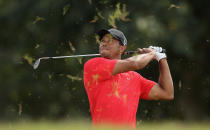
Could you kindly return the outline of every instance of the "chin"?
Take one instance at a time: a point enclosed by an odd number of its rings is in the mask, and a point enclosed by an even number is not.
[[[109,53],[105,51],[101,51],[101,53],[100,51],[101,57],[108,58],[109,59],[110,58],[110,54]]]

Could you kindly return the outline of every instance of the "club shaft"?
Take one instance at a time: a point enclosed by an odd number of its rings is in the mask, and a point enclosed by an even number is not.
[[[49,57],[43,57],[39,59],[54,59],[65,58],[69,58],[82,57],[95,56],[100,56],[100,54],[84,54],[82,55],[75,55],[67,56],[63,56]],[[137,51],[128,51],[123,54],[125,55],[131,55],[139,52]],[[164,48],[162,52],[166,52],[166,51]]]
[[[138,51],[128,51],[123,53],[125,54],[123,55],[130,55],[138,53]],[[166,53],[166,50],[164,49],[163,48],[161,53]]]
[[[82,57],[95,56],[100,56],[100,54],[85,54],[83,55],[77,55],[67,56],[63,56],[49,57],[43,57],[39,59],[54,59],[65,58],[69,58]]]
[[[72,58],[81,57],[96,56],[102,56],[99,54],[84,54],[82,55],[78,55],[64,56],[49,57],[42,57],[35,61],[33,68],[36,69],[37,69],[40,63],[40,61],[46,59],[44,60],[48,59],[52,59],[67,58]],[[123,55],[130,55],[137,54],[140,52],[136,51],[128,51],[123,53],[125,54]],[[165,53],[167,51],[164,49],[161,51]]]

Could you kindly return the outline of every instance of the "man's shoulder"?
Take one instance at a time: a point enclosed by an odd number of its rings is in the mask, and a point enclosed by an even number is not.
[[[91,62],[97,61],[100,60],[104,60],[106,58],[100,57],[97,57],[89,59],[86,63]]]
[[[105,60],[105,58],[99,57],[94,57],[96,58],[92,58],[85,62],[84,66],[86,66],[90,64],[96,64],[101,61]]]
[[[116,61],[116,59],[114,60],[109,59],[101,57],[94,57],[96,58],[92,58],[88,60],[85,64],[85,65],[90,64],[94,64],[107,63],[111,63],[112,61]]]

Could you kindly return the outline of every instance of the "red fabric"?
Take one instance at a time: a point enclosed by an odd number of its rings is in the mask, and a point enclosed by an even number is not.
[[[134,127],[136,126],[136,114],[138,106],[139,99],[148,99],[148,94],[151,89],[156,83],[152,81],[148,80],[144,78],[139,74],[133,71],[125,72],[127,73],[122,73],[112,76],[111,77],[112,72],[117,60],[111,60],[99,57],[100,58],[94,58],[86,62],[84,66],[84,83],[86,91],[88,95],[89,100],[92,119],[93,124],[109,123],[130,125]]]

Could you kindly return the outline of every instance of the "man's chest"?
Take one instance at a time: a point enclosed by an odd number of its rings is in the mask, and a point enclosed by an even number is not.
[[[139,84],[137,80],[133,77],[126,73],[121,73],[123,74],[114,75],[116,76],[112,77],[113,78],[102,83],[98,86],[99,88],[99,93],[103,93],[103,96],[114,96],[118,98],[124,98],[130,95],[138,95],[139,91]]]

